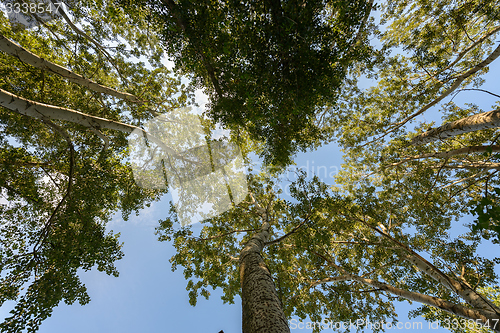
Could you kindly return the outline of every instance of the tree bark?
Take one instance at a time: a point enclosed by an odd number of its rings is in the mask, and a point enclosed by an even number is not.
[[[420,134],[412,139],[412,144],[416,146],[435,141],[445,139],[461,134],[491,128],[500,127],[500,109],[495,110],[478,114],[445,124],[439,127]]]
[[[458,295],[470,305],[477,309],[493,312],[496,312],[500,317],[500,309],[485,297],[474,290],[469,286],[450,277],[439,270],[433,265],[426,261],[421,259],[414,255],[408,254],[405,259],[414,265],[425,274],[433,279],[441,285],[447,288]]]
[[[266,212],[262,212],[263,224],[261,231],[254,235],[248,242],[240,253],[240,279],[242,291],[242,306],[243,316],[242,333],[290,333],[287,320],[282,308],[281,302],[277,294],[272,277],[262,258],[261,253],[269,237],[269,231],[270,225],[268,221]]]
[[[155,143],[167,153],[179,159],[189,162],[194,162],[186,159],[159,139],[149,134],[140,127],[86,114],[71,109],[40,103],[20,97],[4,90],[0,88],[0,105],[14,112],[31,117],[43,120],[63,120],[78,124],[95,131],[102,129],[108,129],[115,130],[126,133],[130,133],[134,132],[142,134],[149,140]]]
[[[343,281],[356,281],[366,285],[406,299],[438,308],[451,314],[453,314],[463,318],[473,320],[484,325],[488,323],[493,326],[500,320],[500,316],[492,311],[468,308],[458,304],[452,303],[443,299],[419,293],[398,288],[383,282],[350,274],[345,274],[341,276],[327,278],[312,283],[310,287],[325,283]],[[493,331],[500,332],[500,328],[497,324]]]
[[[142,102],[135,96],[128,93],[118,91],[109,87],[104,86],[73,72],[63,67],[48,61],[30,52],[6,37],[0,34],[0,50],[8,54],[16,57],[23,62],[40,69],[49,71],[61,76],[70,81],[77,84],[88,88],[96,92],[110,95],[133,102]]]

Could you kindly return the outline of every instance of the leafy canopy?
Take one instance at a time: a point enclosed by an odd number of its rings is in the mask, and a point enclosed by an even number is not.
[[[326,102],[334,103],[338,97],[339,89],[352,62],[368,60],[370,52],[366,42],[365,28],[372,5],[370,1],[278,1],[272,0],[259,2],[249,1],[141,1],[130,2],[123,0],[121,4],[126,8],[148,8],[152,14],[152,20],[160,31],[161,41],[167,53],[183,73],[191,75],[210,97],[208,113],[212,119],[235,131],[248,131],[254,140],[265,142],[265,149],[260,152],[267,163],[282,166],[290,165],[292,156],[298,151],[321,145],[328,137],[317,121],[318,113]]]
[[[85,286],[80,280],[81,270],[97,269],[111,275],[119,275],[113,263],[124,255],[117,234],[105,232],[105,225],[119,209],[125,219],[160,197],[163,192],[139,188],[134,181],[127,154],[128,145],[126,134],[101,128],[100,137],[87,128],[69,122],[34,119],[0,107],[0,194],[3,201],[0,207],[0,304],[12,299],[16,303],[9,316],[0,325],[0,332],[34,332],[60,302],[85,304],[91,301]],[[30,29],[13,31],[5,16],[0,15],[0,33],[39,56],[104,85],[135,94],[145,103],[134,103],[110,97],[70,82],[55,74],[29,65],[5,53],[0,53],[0,88],[30,100],[71,109],[95,116],[137,125],[153,116],[153,112],[163,112],[186,105],[191,97],[192,90],[183,86],[178,78],[160,64],[161,49],[147,33],[147,23],[138,11],[131,17],[111,3],[84,1],[73,7],[71,18],[75,24],[81,24],[87,36],[92,36],[93,42],[73,29],[61,18]],[[150,60],[150,67],[133,59],[132,55]],[[102,137],[107,138],[109,145],[102,141]]]

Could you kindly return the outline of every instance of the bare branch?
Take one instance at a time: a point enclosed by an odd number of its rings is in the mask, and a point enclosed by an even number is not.
[[[458,180],[452,183],[442,187],[439,189],[444,189],[465,181],[470,180],[475,178],[479,175],[487,172],[489,170],[483,170],[469,177]]]
[[[435,105],[441,101],[445,98],[452,92],[457,89],[464,80],[477,72],[487,66],[497,58],[500,56],[500,44],[488,57],[468,71],[454,78],[455,80],[451,87],[432,101],[418,111],[412,115],[401,121],[395,124],[394,130],[402,126],[412,119],[423,113],[427,110]]]
[[[500,95],[498,95],[489,91],[483,89],[473,88],[468,88],[464,89],[461,89],[456,92],[457,94],[462,91],[478,91],[486,93],[496,97],[500,98]]]

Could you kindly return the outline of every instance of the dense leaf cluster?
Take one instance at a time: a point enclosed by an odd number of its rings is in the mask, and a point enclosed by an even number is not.
[[[234,130],[244,130],[249,132],[253,139],[266,142],[263,154],[267,162],[283,166],[291,164],[291,157],[299,150],[319,146],[328,136],[317,123],[318,113],[325,103],[333,103],[337,100],[340,86],[353,62],[367,60],[370,52],[365,40],[366,22],[372,6],[368,1],[250,1],[246,2],[238,1],[166,1],[122,1],[126,8],[151,8],[152,20],[159,26],[162,42],[167,52],[183,72],[192,75],[210,97],[210,106],[208,113],[213,119]]]
[[[95,268],[110,275],[119,276],[114,263],[124,256],[116,233],[106,231],[106,225],[117,211],[121,211],[124,219],[160,197],[161,191],[142,189],[135,184],[127,156],[128,144],[126,134],[101,128],[100,136],[86,128],[68,122],[34,119],[1,107],[0,112],[0,293],[0,304],[12,299],[16,303],[9,316],[0,325],[0,332],[34,332],[60,302],[86,304],[91,299],[79,277],[82,272]],[[163,112],[186,105],[191,95],[191,90],[185,87],[160,62],[161,49],[144,33],[145,20],[138,13],[133,17],[127,15],[119,8],[107,3],[89,1],[73,7],[72,19],[77,24],[81,22],[86,36],[69,27],[61,18],[29,30],[13,30],[4,16],[0,16],[0,30],[3,35],[48,61],[54,62],[103,85],[137,94],[145,102],[139,104],[108,97],[71,82],[49,71],[33,67],[5,53],[0,53],[0,88],[33,101],[67,108],[102,118],[138,125],[153,117],[153,112]],[[149,58],[151,66],[133,60],[132,56]],[[108,42],[116,45],[107,47]]]

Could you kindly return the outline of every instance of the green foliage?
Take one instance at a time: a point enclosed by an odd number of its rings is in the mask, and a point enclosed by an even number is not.
[[[371,9],[368,1],[266,1],[260,2],[166,1],[162,2],[146,1],[132,2],[123,0],[122,4],[127,8],[149,8],[152,13],[152,19],[161,31],[161,40],[168,54],[175,60],[177,67],[194,78],[210,97],[209,117],[236,131],[248,131],[254,140],[265,142],[266,149],[262,153],[268,163],[283,166],[291,164],[291,157],[299,150],[318,146],[329,137],[319,124],[316,117],[325,103],[333,103],[339,98],[339,88],[351,63],[369,59],[370,49],[366,42],[366,18]]]
[[[374,68],[361,64],[352,67],[334,102],[324,98],[319,118],[323,133],[334,133],[344,151],[345,165],[336,180],[339,187],[334,191],[317,181],[298,180],[292,187],[292,200],[283,198],[273,186],[274,179],[252,177],[250,189],[259,205],[270,207],[272,239],[277,239],[303,224],[282,241],[265,247],[262,255],[271,272],[287,316],[295,315],[317,321],[327,318],[334,322],[367,317],[373,321],[395,321],[394,303],[403,299],[357,282],[334,280],[348,274],[367,277],[409,291],[432,296],[457,304],[462,304],[462,298],[407,261],[408,249],[429,259],[431,264],[442,273],[486,293],[497,280],[495,266],[500,260],[477,256],[482,234],[474,231],[451,237],[450,229],[459,218],[469,212],[469,204],[482,198],[485,183],[495,187],[499,184],[495,172],[471,167],[475,163],[498,163],[498,154],[483,155],[484,147],[496,147],[498,136],[497,128],[463,134],[454,138],[419,146],[411,145],[412,138],[434,126],[435,122],[419,116],[453,86],[459,76],[474,68],[492,53],[498,33],[498,1],[433,2],[388,1],[382,8],[382,18],[389,26],[378,35],[383,43]],[[232,301],[239,291],[236,257],[244,244],[260,225],[253,203],[247,201],[222,215],[204,222],[199,236],[189,228],[178,230],[174,228],[175,217],[164,221],[159,229],[160,239],[173,239],[178,252],[171,260],[174,269],[183,265],[192,304],[209,287],[222,287],[224,301]],[[184,59],[198,56],[196,66],[187,68],[200,75],[205,86],[213,83],[196,49],[195,34],[185,37],[171,17],[167,17],[169,40],[178,40],[180,67],[192,64]],[[459,106],[451,101],[441,107],[438,117],[444,122],[454,121],[481,112],[477,105]],[[477,87],[482,83],[481,75],[488,71],[488,66],[479,66],[478,71],[459,82],[459,88]],[[197,15],[211,16],[209,10],[195,12],[186,4],[186,12],[196,23]],[[465,147],[477,147],[480,153],[444,155]],[[218,98],[215,87],[209,86],[212,97],[212,111],[224,101]],[[424,305],[420,314],[435,312],[440,316],[449,316],[442,311]],[[360,83],[364,76],[375,81],[374,87],[362,89]],[[211,45],[207,41],[205,45],[214,64],[219,61]],[[376,231],[382,225],[393,240]],[[208,19],[207,26],[218,21]],[[214,46],[219,40],[212,36]]]
[[[343,98],[325,113],[345,153],[343,169],[336,180],[347,194],[364,190],[371,187],[377,188],[379,198],[400,203],[397,208],[406,210],[411,217],[428,224],[422,217],[426,216],[436,223],[436,215],[457,218],[469,212],[469,204],[482,200],[485,186],[498,186],[499,182],[496,171],[487,167],[488,163],[497,163],[499,155],[495,153],[484,153],[493,148],[497,149],[499,129],[493,128],[462,134],[449,139],[418,145],[412,144],[412,138],[434,127],[486,111],[471,103],[459,105],[453,101],[455,94],[467,94],[459,89],[477,88],[482,82],[481,76],[488,72],[488,66],[477,66],[490,55],[497,44],[499,17],[497,12],[498,1],[472,1],[456,2],[444,0],[436,3],[422,0],[417,2],[399,1],[389,1],[382,8],[382,23],[387,24],[379,34],[382,44],[379,61],[372,71],[361,68],[352,72],[349,84],[343,85]],[[440,204],[431,215],[427,208],[431,202]],[[477,69],[475,73],[458,82],[460,76]],[[364,88],[365,78],[372,79],[372,87]],[[458,152],[468,147],[479,150],[468,152]],[[452,94],[447,95],[450,88],[456,89]],[[491,109],[497,109],[498,105],[493,105]],[[448,96],[446,101],[442,96]]]
[[[473,225],[472,230],[477,231],[490,230],[493,235],[484,236],[488,239],[493,236],[493,242],[499,244],[500,242],[500,207],[498,203],[500,198],[500,188],[493,188],[494,192],[487,196],[483,197],[480,201],[474,202],[471,205],[474,207],[470,210],[472,214],[477,215],[477,223]]]
[[[264,248],[262,255],[272,275],[286,315],[319,322],[326,318],[333,323],[365,318],[373,322],[393,322],[397,320],[394,303],[403,299],[352,280],[334,279],[350,274],[381,281],[402,289],[434,296],[453,302],[461,302],[446,286],[439,285],[405,259],[408,254],[406,247],[431,257],[434,265],[451,276],[460,274],[472,284],[484,287],[495,281],[494,261],[477,256],[478,238],[470,234],[462,235],[454,239],[449,236],[450,225],[447,217],[439,217],[438,211],[431,218],[437,218],[436,226],[423,223],[429,216],[415,216],[397,208],[403,203],[378,198],[367,189],[357,196],[342,196],[317,179],[306,180],[303,175],[290,185],[291,197],[286,199],[276,186],[276,180],[261,175],[249,177],[250,189],[257,203],[268,208],[271,226],[270,239],[274,240],[287,235],[278,242],[270,244]],[[239,265],[237,258],[245,243],[260,227],[260,217],[250,200],[219,216],[203,222],[201,231],[197,234],[190,227],[177,229],[175,213],[163,221],[157,231],[161,241],[173,241],[178,252],[171,258],[172,268],[183,267],[191,304],[195,305],[198,295],[209,296],[209,288],[222,288],[224,302],[234,302],[235,296],[240,294]],[[375,231],[380,225],[384,225],[392,240]],[[429,215],[440,206],[436,204],[428,207]],[[467,267],[460,273],[462,266]]]
[[[119,276],[114,263],[124,255],[117,234],[106,231],[106,225],[117,211],[121,211],[123,219],[161,197],[162,192],[140,188],[135,183],[128,160],[128,144],[126,134],[101,128],[101,134],[110,141],[107,149],[101,138],[87,128],[67,122],[33,119],[1,107],[0,112],[0,255],[0,304],[13,299],[16,303],[9,317],[0,323],[0,332],[35,332],[60,302],[87,304],[91,299],[78,275],[94,268],[109,275]],[[161,113],[186,105],[192,100],[192,88],[186,86],[160,63],[161,50],[148,30],[144,15],[129,15],[111,3],[84,1],[73,7],[72,18],[96,42],[91,42],[73,30],[63,20],[54,20],[34,29],[13,31],[4,16],[0,16],[0,32],[40,57],[66,67],[83,76],[115,89],[132,93],[143,99],[144,103],[133,103],[112,98],[67,81],[53,73],[32,67],[4,53],[0,54],[0,88],[29,99],[51,105],[60,106],[108,119],[138,125],[153,117],[153,111]],[[130,56],[145,57],[150,61],[149,67]],[[110,42],[117,46],[107,47]],[[107,55],[102,50],[104,45]]]

